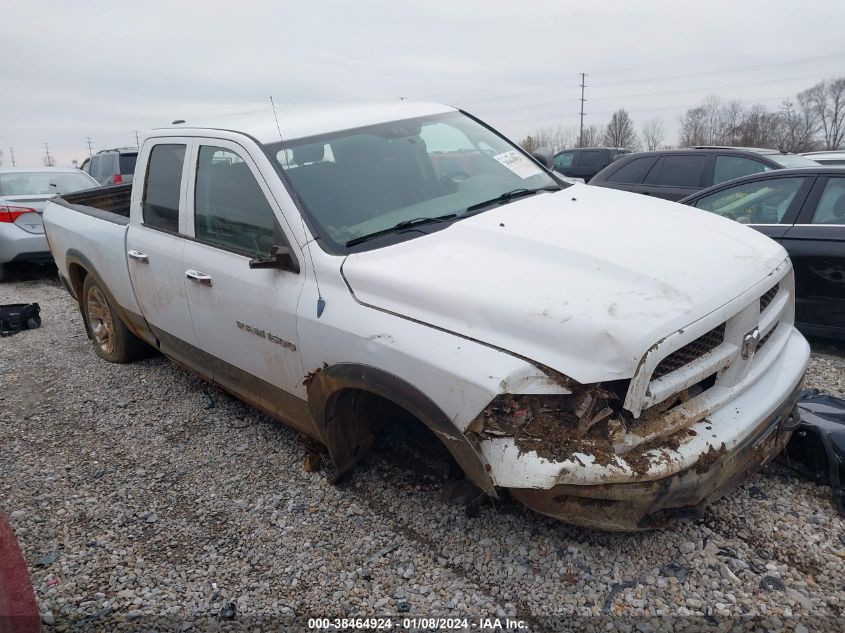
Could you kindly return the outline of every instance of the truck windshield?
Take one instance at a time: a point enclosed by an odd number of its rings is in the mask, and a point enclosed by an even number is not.
[[[457,221],[462,217],[522,197],[512,192],[529,193],[557,189],[561,185],[509,141],[459,111],[387,123],[265,146],[286,174],[300,201],[325,246],[334,252],[347,252],[351,246],[365,242],[368,235],[401,234],[403,239],[420,235],[411,226]]]

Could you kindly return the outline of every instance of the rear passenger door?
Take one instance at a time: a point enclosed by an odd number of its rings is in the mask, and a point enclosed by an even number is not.
[[[143,190],[133,195],[131,206],[131,219],[126,238],[128,268],[133,288],[144,317],[165,350],[189,366],[195,366],[197,362],[195,355],[197,344],[187,302],[182,254],[185,243],[185,216],[188,157],[192,143],[191,139],[175,137],[154,139],[145,146],[141,158],[145,176]]]
[[[792,259],[795,272],[797,297],[796,310],[796,320],[799,324],[813,327],[806,329],[812,333],[845,335],[845,176],[827,176],[821,175],[817,180],[804,205],[794,226],[789,229],[783,239],[783,244]]]
[[[705,187],[705,175],[710,167],[712,156],[707,153],[700,152],[685,154],[671,154],[660,157],[650,169],[642,183],[633,187],[632,191],[643,194],[675,201],[679,200],[700,190]]]
[[[305,273],[276,269],[249,268],[251,259],[269,259],[274,245],[291,247],[298,261],[303,262],[299,247],[293,242],[282,212],[257,166],[245,148],[231,141],[219,139],[198,139],[189,186],[190,230],[193,239],[184,248],[182,275],[187,284],[187,294],[196,336],[203,350],[220,361],[214,364],[214,380],[260,406],[279,411],[296,404],[286,400],[286,395],[306,398],[296,321],[296,310]],[[277,403],[268,407],[268,400]]]

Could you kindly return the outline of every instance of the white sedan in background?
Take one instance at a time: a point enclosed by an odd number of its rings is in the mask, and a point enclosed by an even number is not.
[[[69,193],[101,186],[91,177],[75,168],[0,168],[0,281],[4,275],[4,265],[11,262],[41,262],[52,261],[43,226],[41,215],[46,201],[59,194]]]

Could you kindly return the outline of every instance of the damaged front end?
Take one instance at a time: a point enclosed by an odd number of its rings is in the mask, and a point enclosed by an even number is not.
[[[491,469],[496,485],[509,489],[515,498],[535,510],[573,524],[615,531],[635,531],[657,528],[673,516],[693,510],[727,493],[782,450],[799,420],[795,409],[810,349],[791,323],[778,323],[778,312],[787,304],[784,300],[770,308],[765,296],[722,325],[700,327],[700,333],[687,334],[667,347],[663,341],[648,352],[634,378],[586,385],[541,367],[564,393],[500,394],[465,428]],[[762,339],[755,327],[757,347],[750,351],[737,343],[757,323],[765,323]],[[777,285],[769,295],[778,295]]]
[[[645,440],[654,426],[662,421],[669,425],[685,416],[671,413],[696,397],[689,392],[679,395],[674,404],[649,412],[637,419],[621,407],[617,385],[576,386],[568,396],[498,396],[467,430],[475,434],[483,452],[506,482],[508,478],[506,463],[510,458],[514,484],[521,474],[522,485],[508,486],[517,500],[541,513],[578,525],[614,531],[637,531],[657,528],[673,518],[693,511],[728,492],[782,450],[798,420],[795,409],[798,393],[796,388],[777,409],[758,422],[746,437],[729,447],[707,418],[654,439]],[[541,473],[549,473],[548,465],[554,469],[553,483]]]

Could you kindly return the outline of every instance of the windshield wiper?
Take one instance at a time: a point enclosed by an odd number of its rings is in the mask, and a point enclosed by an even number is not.
[[[381,236],[401,232],[406,229],[422,225],[442,222],[457,217],[454,212],[449,214],[433,217],[423,217],[402,221],[388,228],[355,238],[346,242],[345,246],[350,247]]]
[[[536,194],[536,193],[548,191],[558,191],[562,188],[555,185],[531,189],[525,188],[514,189],[489,200],[480,202],[467,207],[466,212],[472,212],[481,210],[489,207],[508,202],[518,198]]]

